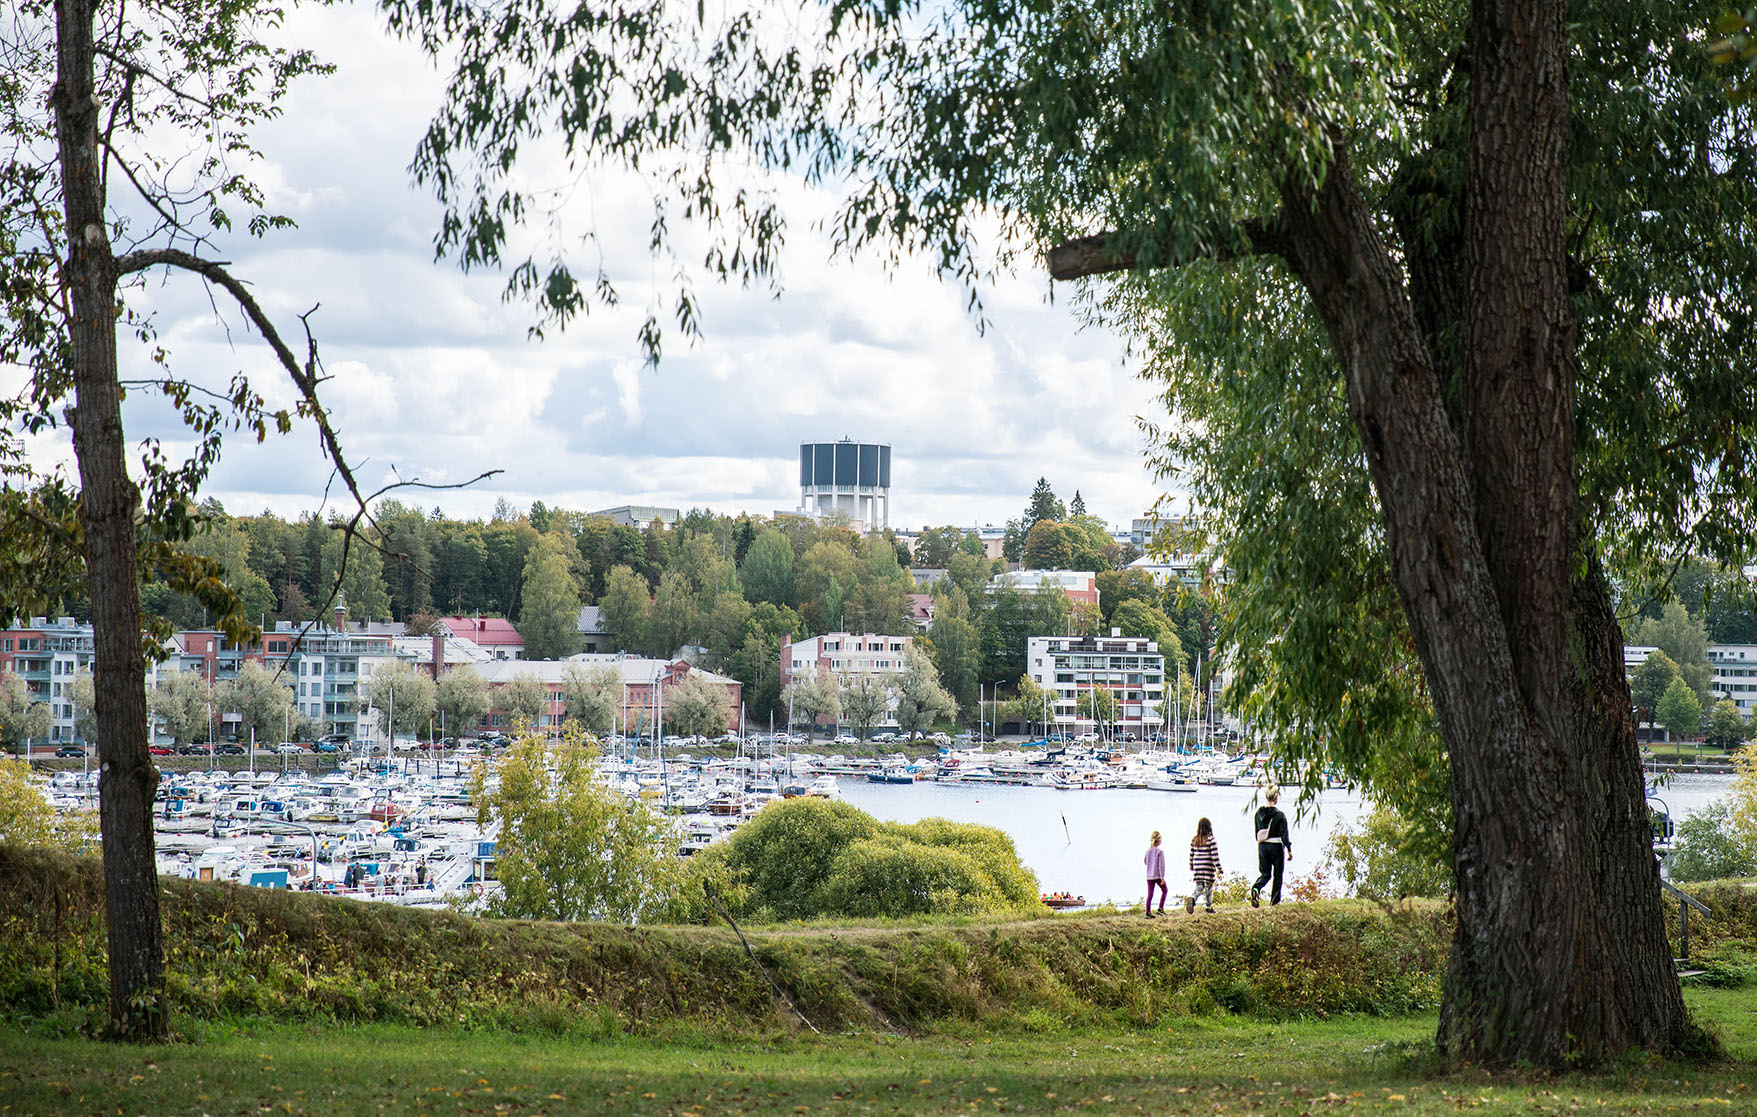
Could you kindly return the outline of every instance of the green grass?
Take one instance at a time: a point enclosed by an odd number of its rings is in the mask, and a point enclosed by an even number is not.
[[[440,1114],[1055,1113],[1575,1113],[1751,1112],[1757,1075],[1757,1029],[1748,992],[1700,988],[1688,994],[1693,1009],[1720,1032],[1733,1058],[1707,1067],[1634,1059],[1593,1076],[1434,1075],[1431,1055],[1432,1015],[1270,1023],[1229,1018],[1189,1018],[1151,1029],[960,1030],[915,1039],[875,1033],[820,1037],[785,1034],[758,1041],[682,1032],[669,1036],[570,1038],[371,1025],[352,1028],[238,1024],[204,1027],[188,1042],[143,1049],[30,1033],[0,1032],[0,1113],[58,1114],[277,1113],[304,1114]]]

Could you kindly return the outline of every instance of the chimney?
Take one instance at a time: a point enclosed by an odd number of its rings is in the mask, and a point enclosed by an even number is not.
[[[431,636],[432,656],[432,673],[434,680],[438,681],[443,671],[445,648],[445,637],[441,632],[436,632]]]
[[[334,628],[337,633],[347,632],[346,606],[339,601],[334,610]]]

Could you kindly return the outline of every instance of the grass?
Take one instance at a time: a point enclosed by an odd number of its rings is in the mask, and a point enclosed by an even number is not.
[[[1694,1012],[1719,1030],[1734,1058],[1708,1067],[1633,1059],[1599,1076],[1433,1075],[1433,1015],[1269,1023],[1231,1018],[1189,1018],[1151,1029],[958,1030],[919,1039],[868,1033],[819,1037],[782,1034],[763,1039],[726,1038],[685,1031],[666,1036],[560,1037],[370,1025],[350,1028],[246,1023],[202,1027],[192,1042],[142,1049],[30,1033],[0,1032],[0,1113],[59,1114],[276,1113],[301,1114],[719,1114],[1107,1113],[1206,1114],[1355,1112],[1524,1114],[1587,1111],[1595,1113],[1750,1112],[1757,1078],[1757,1029],[1747,992],[1698,988],[1688,994]]]

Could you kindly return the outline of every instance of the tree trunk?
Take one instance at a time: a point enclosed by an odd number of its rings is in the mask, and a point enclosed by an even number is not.
[[[64,278],[70,290],[73,320],[70,324],[75,399],[70,418],[82,489],[81,516],[94,635],[94,670],[100,759],[100,815],[106,888],[112,1027],[120,1037],[158,1040],[166,1035],[162,939],[151,810],[158,780],[148,749],[135,519],[139,495],[126,469],[116,342],[117,278],[105,220],[106,204],[95,87],[94,12],[93,0],[57,0],[57,83],[53,93],[69,250]]]
[[[1692,1037],[1665,934],[1616,621],[1590,539],[1577,525],[1571,432],[1574,338],[1565,289],[1562,181],[1566,117],[1561,0],[1535,5],[1479,3],[1473,37],[1471,153],[1467,194],[1459,368],[1443,373],[1411,307],[1404,275],[1387,251],[1342,154],[1315,192],[1294,181],[1283,189],[1289,261],[1310,292],[1345,371],[1351,408],[1382,509],[1391,564],[1449,752],[1456,831],[1457,927],[1437,1041],[1455,1062],[1557,1066],[1609,1058],[1633,1046],[1675,1052]]]

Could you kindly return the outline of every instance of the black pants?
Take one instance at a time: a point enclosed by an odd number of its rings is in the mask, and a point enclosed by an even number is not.
[[[1280,903],[1285,864],[1283,844],[1278,841],[1259,843],[1259,863],[1260,875],[1253,885],[1253,891],[1259,891],[1272,880],[1270,896],[1270,903],[1274,905]]]

